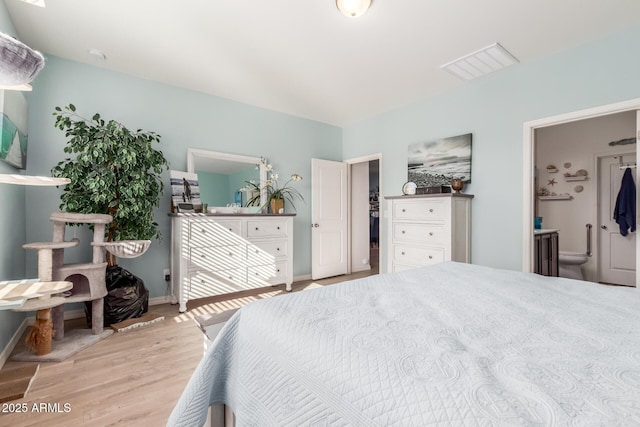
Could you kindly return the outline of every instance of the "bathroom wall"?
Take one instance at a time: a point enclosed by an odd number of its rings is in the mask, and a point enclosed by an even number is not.
[[[537,173],[537,189],[544,187],[550,191],[559,194],[567,193],[573,197],[571,200],[536,201],[538,214],[543,217],[543,229],[559,229],[560,250],[578,252],[586,252],[586,223],[593,224],[592,247],[595,251],[597,227],[597,192],[596,159],[600,154],[636,151],[636,144],[617,146],[609,146],[609,142],[634,137],[636,132],[636,111],[631,111],[538,129],[535,136],[535,142]],[[586,280],[594,280],[597,266],[594,256],[582,267]],[[564,178],[565,171],[573,174],[580,169],[588,171],[588,179],[584,181],[567,182]],[[549,173],[546,169],[548,165],[556,165],[558,173]],[[584,188],[582,192],[574,191],[578,184]],[[550,185],[549,180],[555,180],[556,184]],[[570,167],[565,167],[565,163],[571,163]]]

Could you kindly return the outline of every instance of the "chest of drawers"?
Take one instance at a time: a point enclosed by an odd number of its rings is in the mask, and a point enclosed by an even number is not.
[[[388,271],[394,272],[446,261],[471,262],[471,206],[472,194],[442,194],[385,197],[388,202]]]
[[[286,290],[290,291],[293,280],[293,215],[225,215],[180,214],[172,216],[172,301],[179,304],[180,313],[186,311],[186,304],[189,300],[278,284],[286,284]]]

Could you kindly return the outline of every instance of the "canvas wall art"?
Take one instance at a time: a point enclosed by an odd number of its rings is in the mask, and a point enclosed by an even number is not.
[[[422,142],[409,145],[408,150],[408,181],[414,182],[420,188],[444,185],[449,185],[453,179],[460,179],[466,183],[471,183],[471,155],[472,133],[461,135],[428,142]]]
[[[13,166],[20,169],[25,169],[27,160],[28,122],[28,106],[24,94],[18,91],[6,90],[0,90],[0,159]]]

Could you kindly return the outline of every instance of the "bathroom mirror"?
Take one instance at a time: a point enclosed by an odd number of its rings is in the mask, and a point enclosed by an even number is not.
[[[266,178],[266,169],[260,165],[260,157],[256,157],[188,148],[187,153],[187,171],[198,175],[199,188],[202,202],[207,203],[210,207],[225,206],[235,203],[245,206],[252,197],[252,193],[241,190],[247,186],[247,181],[255,181],[262,188]],[[265,195],[261,193],[260,202],[256,206],[262,206]]]

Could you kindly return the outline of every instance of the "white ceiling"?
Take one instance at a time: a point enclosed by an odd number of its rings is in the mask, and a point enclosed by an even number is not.
[[[277,111],[341,126],[421,100],[466,83],[440,69],[441,65],[497,41],[523,63],[571,48],[640,22],[640,0],[373,0],[370,10],[360,19],[347,19],[337,11],[334,0],[46,0],[46,9],[15,0],[5,0],[18,37],[32,47],[44,53],[151,80],[210,94]],[[99,62],[87,53],[93,47],[107,54],[106,61]]]

